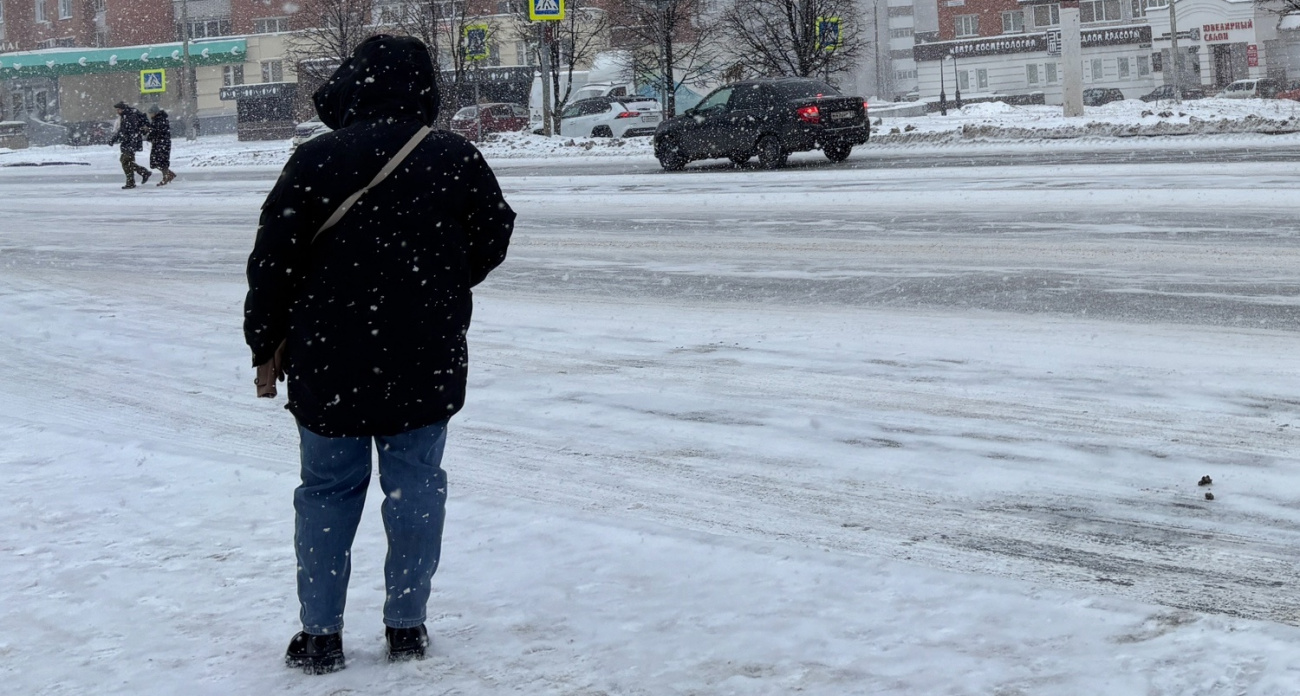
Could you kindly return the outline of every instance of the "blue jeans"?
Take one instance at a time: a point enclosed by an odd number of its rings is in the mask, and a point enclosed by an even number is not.
[[[371,437],[322,437],[300,426],[301,484],[294,492],[298,592],[303,630],[310,634],[324,635],[341,631],[350,569],[350,551],[361,517],[371,474]],[[446,502],[446,474],[440,466],[446,439],[447,420],[433,425],[391,436],[377,436],[380,484],[385,496],[381,509],[388,545],[385,567],[386,595],[383,612],[384,624],[394,628],[412,628],[425,622],[431,581],[439,563]]]

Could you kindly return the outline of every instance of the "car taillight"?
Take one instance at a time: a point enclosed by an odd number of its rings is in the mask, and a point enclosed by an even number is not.
[[[814,105],[809,106],[799,107],[797,110],[797,114],[800,120],[810,123],[820,123],[820,114],[818,106]]]
[[[618,114],[615,118],[618,119],[639,117],[641,114],[638,112],[629,111],[625,111]]]
[[[868,110],[869,106],[867,101],[865,99],[863,102],[863,108],[864,112]]]

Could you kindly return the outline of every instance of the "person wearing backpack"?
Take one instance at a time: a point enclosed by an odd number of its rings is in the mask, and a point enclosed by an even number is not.
[[[287,409],[294,415],[300,438],[301,482],[294,494],[297,583],[301,627],[286,650],[285,664],[316,675],[344,668],[342,633],[352,545],[370,482],[372,448],[377,449],[386,542],[384,620],[389,661],[423,658],[430,639],[424,624],[433,576],[440,562],[448,478],[441,466],[449,419],[464,406],[469,362],[466,337],[473,307],[471,290],[505,259],[515,217],[483,155],[462,136],[433,129],[440,101],[431,56],[425,44],[415,38],[380,35],[365,40],[312,97],[321,121],[332,130],[297,147],[263,204],[256,240],[248,261],[244,333],[251,350],[258,396],[275,396],[275,382],[288,378]]]
[[[146,116],[123,101],[113,105],[119,115],[119,127],[108,144],[120,144],[120,162],[127,181],[122,189],[132,189],[136,187],[134,175],[139,174],[143,185],[152,173],[135,162],[135,154],[143,149],[143,136],[148,124]]]

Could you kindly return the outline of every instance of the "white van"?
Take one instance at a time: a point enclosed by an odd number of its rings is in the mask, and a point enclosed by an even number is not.
[[[1271,78],[1241,79],[1230,83],[1215,96],[1221,98],[1235,98],[1239,99],[1252,98],[1275,98],[1281,87],[1280,81]]]

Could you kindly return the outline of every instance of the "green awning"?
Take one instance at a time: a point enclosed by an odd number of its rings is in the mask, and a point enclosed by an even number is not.
[[[124,47],[80,49],[68,48],[0,54],[0,79],[6,79],[118,72],[137,72],[148,69],[183,67],[182,43],[176,43]],[[244,62],[247,49],[246,39],[235,39],[194,41],[189,44],[191,66],[217,65]]]

